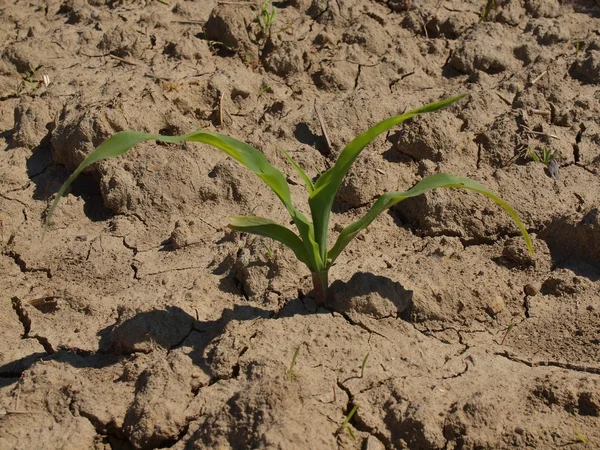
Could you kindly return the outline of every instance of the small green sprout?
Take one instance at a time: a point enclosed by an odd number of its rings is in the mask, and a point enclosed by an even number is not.
[[[546,166],[551,177],[558,181],[559,177],[559,165],[557,159],[558,154],[558,150],[553,151],[543,146],[541,154],[534,150],[529,149],[528,154],[534,162],[542,164]]]
[[[584,434],[578,433],[577,432],[577,437],[578,441],[584,444],[587,444],[588,441]]]
[[[509,332],[514,328],[516,324],[513,322],[511,322],[507,327],[502,330],[502,331],[506,331],[505,332],[502,339],[500,343],[500,345],[504,345],[505,340]]]
[[[208,39],[205,34],[206,33],[202,32],[198,35],[199,39],[200,39],[206,42],[209,49],[209,50],[213,55],[217,53],[221,50],[233,52],[233,50],[228,47],[221,42]]]
[[[89,166],[98,161],[122,155],[139,143],[150,139],[168,143],[199,142],[210,145],[224,152],[252,171],[270,187],[286,208],[298,230],[298,234],[287,227],[265,218],[256,216],[235,216],[230,219],[229,227],[234,230],[250,233],[273,239],[290,248],[300,262],[306,265],[311,272],[316,302],[321,306],[325,305],[328,298],[329,280],[329,270],[346,247],[359,233],[370,225],[380,214],[405,199],[415,197],[437,188],[460,188],[480,193],[495,202],[509,214],[524,237],[529,250],[533,255],[533,247],[526,229],[513,208],[484,186],[470,179],[443,173],[438,173],[424,178],[406,192],[388,192],[379,197],[364,216],[341,231],[333,247],[329,248],[329,225],[332,207],[339,188],[353,164],[363,150],[376,138],[395,126],[418,115],[437,111],[461,99],[465,95],[460,95],[429,104],[382,121],[356,137],[343,149],[334,165],[323,173],[314,183],[303,170],[287,153],[282,152],[305,184],[308,192],[308,199],[312,220],[308,219],[302,212],[293,205],[289,185],[283,173],[269,163],[264,154],[248,144],[216,132],[197,130],[183,136],[172,136],[124,131],[115,134],[90,153],[59,190],[46,218],[47,225],[60,200],[74,180]]]
[[[256,18],[257,21],[260,26],[263,33],[266,37],[270,37],[272,27],[276,19],[277,15],[277,8],[273,6],[271,0],[265,0],[262,5],[259,13]]]
[[[558,155],[558,150],[553,151],[545,147],[541,147],[541,153],[539,153],[535,150],[529,149],[528,153],[530,157],[534,162],[538,163],[542,163],[547,166],[551,161],[556,159]]]
[[[586,436],[579,431],[579,428],[575,419],[573,417],[573,424],[575,431],[576,436],[577,438],[577,442],[584,444],[587,444],[588,440]]]
[[[271,246],[266,244],[263,244],[267,253],[267,257],[270,262],[272,262],[275,260],[275,256],[273,250]]]
[[[260,91],[258,96],[260,97],[264,94],[269,93],[269,94],[273,93],[273,91],[272,87],[263,82],[262,87],[261,85]]]
[[[41,86],[42,82],[38,77],[38,70],[42,67],[41,65],[35,66],[29,63],[29,70],[17,86],[17,95],[20,95],[24,90],[27,84],[31,91],[35,91]]]
[[[496,8],[497,7],[496,2],[496,0],[486,0],[486,4],[483,6],[480,18],[482,21],[486,19],[488,15],[491,10]]]
[[[296,364],[297,358],[298,357],[301,345],[299,345],[296,349],[294,353],[293,357],[288,370],[287,372],[287,376],[288,380],[291,380],[293,375],[293,370]]]
[[[369,355],[368,351],[367,353],[363,359],[361,366],[361,373],[360,378],[364,378],[364,372]]]
[[[351,438],[354,442],[355,438],[354,433],[353,434],[352,428],[349,424],[350,421],[356,412],[359,406],[360,405],[356,404],[354,406],[349,413],[342,424],[339,428],[338,431],[345,429],[347,430]]]

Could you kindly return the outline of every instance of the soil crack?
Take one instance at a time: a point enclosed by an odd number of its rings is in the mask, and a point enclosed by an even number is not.
[[[56,350],[52,346],[47,338],[42,336],[36,335],[30,335],[32,322],[30,318],[25,310],[23,303],[18,297],[12,297],[11,301],[13,309],[17,315],[19,320],[23,327],[24,331],[21,339],[36,339],[39,343],[49,355],[56,353]]]
[[[53,278],[50,269],[46,268],[33,268],[27,267],[27,263],[22,259],[21,255],[14,251],[10,251],[3,253],[12,259],[16,265],[18,265],[22,273],[41,272],[45,273],[48,279]]]
[[[29,207],[28,206],[26,203],[19,199],[10,197],[2,193],[0,193],[0,197],[1,197],[7,200],[12,201],[18,202],[20,204],[25,207]]]
[[[333,314],[334,312],[340,314],[349,324],[354,326],[358,326],[366,331],[370,334],[374,334],[384,338],[391,342],[394,342],[390,338],[381,333],[377,332],[361,322],[355,321],[350,318],[348,314],[334,309],[326,306],[321,306]]]
[[[127,441],[123,434],[121,429],[112,421],[108,423],[104,423],[100,418],[88,411],[83,410],[75,406],[75,402],[72,400],[69,405],[69,410],[73,415],[82,417],[88,421],[94,428],[98,435],[107,437],[109,436],[121,442],[126,443]]]
[[[529,361],[510,354],[506,351],[502,352],[495,352],[495,356],[500,356],[514,362],[520,363],[532,368],[537,367],[556,367],[577,372],[591,373],[600,375],[600,367],[589,366],[584,364],[578,364],[549,360]]]
[[[389,438],[374,428],[368,425],[362,420],[360,418],[360,407],[358,407],[355,413],[349,422],[349,423],[353,425],[356,430],[373,436],[381,441],[385,446],[385,448],[393,448],[392,443]],[[345,392],[349,398],[344,412],[344,416],[347,417],[353,407],[357,405],[354,400],[351,390],[338,380],[337,383],[338,388]],[[337,432],[344,431],[340,427]]]
[[[445,380],[458,378],[465,374],[469,369],[469,365],[468,362],[465,362],[465,367],[463,370],[452,375],[442,376],[442,380]]]

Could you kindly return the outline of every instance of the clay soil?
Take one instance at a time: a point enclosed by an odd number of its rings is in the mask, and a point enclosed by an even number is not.
[[[262,2],[84,0],[0,0],[0,449],[509,449],[600,448],[600,7],[595,0],[496,0],[482,19],[485,0],[290,0],[273,2],[279,11],[269,33],[256,20]],[[98,163],[78,178],[45,231],[44,218],[59,187],[90,151],[115,132],[128,129],[173,135],[200,128],[222,132],[258,147],[289,179],[295,204],[308,212],[305,187],[280,150],[286,149],[312,178],[329,168],[349,140],[384,118],[462,92],[470,96],[442,111],[409,121],[375,140],[362,154],[338,193],[332,218],[331,236],[364,214],[377,196],[389,190],[406,190],[426,175],[443,172],[472,177],[498,193],[518,211],[532,237],[536,255],[530,256],[510,217],[482,195],[444,189],[396,205],[351,243],[330,272],[332,299],[323,309],[316,306],[309,272],[283,245],[227,229],[229,215],[255,214],[289,224],[286,211],[260,179],[221,152],[200,144],[163,145],[150,141],[119,158]],[[557,152],[558,175],[527,155],[546,148]],[[339,427],[356,404],[349,430]]]

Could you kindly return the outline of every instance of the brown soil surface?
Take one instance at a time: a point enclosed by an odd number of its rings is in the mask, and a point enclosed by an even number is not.
[[[269,38],[256,21],[260,2],[121,0],[0,0],[0,449],[415,449],[600,448],[600,7],[597,0],[496,0],[482,21],[483,0],[291,0],[274,2],[279,11]],[[361,216],[377,196],[389,190],[405,190],[425,175],[442,171],[472,177],[496,191],[518,211],[532,235],[536,254],[530,258],[508,215],[479,195],[445,189],[398,204],[352,242],[330,273],[334,299],[326,308],[316,308],[309,273],[281,244],[227,230],[228,216],[255,213],[287,224],[287,213],[261,180],[219,151],[199,144],[162,145],[149,141],[122,157],[95,165],[74,184],[45,232],[43,218],[60,185],[91,150],[111,134],[126,129],[179,135],[197,128],[220,131],[256,146],[289,177],[295,203],[307,210],[306,191],[280,150],[285,148],[313,178],[328,168],[349,140],[383,118],[463,91],[471,95],[444,111],[413,120],[377,139],[360,157],[339,192],[332,219],[332,234]],[[558,178],[526,156],[527,148],[558,150]],[[350,422],[355,438],[339,427],[355,404],[360,406]],[[331,142],[327,144],[316,110],[322,115]],[[295,366],[288,372],[295,350],[299,349]]]

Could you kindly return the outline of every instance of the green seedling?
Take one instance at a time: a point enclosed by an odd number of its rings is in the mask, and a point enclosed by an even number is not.
[[[578,433],[577,434],[577,438],[578,442],[585,444],[587,444],[588,441],[584,434]]]
[[[502,331],[506,331],[505,332],[502,339],[500,343],[500,345],[504,345],[505,340],[510,331],[513,329],[516,324],[513,322],[512,322]]]
[[[491,10],[496,8],[497,5],[495,0],[486,0],[486,2],[482,9],[481,13],[480,18],[482,21],[486,19],[488,15]]]
[[[360,378],[364,378],[364,372],[369,355],[369,353],[367,353],[364,358],[361,365],[361,373]]]
[[[586,436],[579,431],[579,428],[575,419],[573,419],[573,423],[575,431],[576,436],[577,438],[577,442],[584,444],[587,444],[588,440]]]
[[[263,33],[266,37],[270,37],[272,27],[276,19],[277,15],[277,8],[273,6],[271,0],[265,0],[262,5],[259,13],[256,18],[257,21]]]
[[[228,47],[221,42],[208,39],[203,31],[199,36],[200,39],[206,42],[208,47],[210,51],[213,55],[217,53],[221,50],[233,52],[233,50]]]
[[[272,247],[266,244],[263,244],[267,253],[267,257],[270,262],[273,262],[275,259],[274,251],[273,251]]]
[[[338,430],[342,430],[345,429],[349,432],[350,437],[354,442],[355,438],[355,437],[351,427],[349,424],[350,421],[356,412],[359,406],[357,403],[351,410]]]
[[[27,74],[23,78],[17,87],[17,95],[20,95],[24,90],[27,83],[31,91],[36,91],[39,87],[42,82],[38,79],[37,75],[38,75],[37,71],[42,67],[41,65],[33,66],[30,62],[29,66],[29,70]]]
[[[300,349],[300,344],[296,349],[294,353],[293,357],[288,370],[287,372],[287,376],[288,380],[291,380],[293,375],[293,370],[295,366]]]
[[[556,159],[558,155],[558,150],[552,150],[542,146],[541,153],[539,153],[535,150],[529,148],[529,155],[532,160],[537,163],[541,163],[545,165],[549,165],[551,161]]]
[[[558,181],[559,177],[559,165],[557,160],[558,152],[557,150],[553,151],[543,146],[541,154],[529,148],[528,154],[534,162],[543,164],[546,166],[551,177]]]
[[[326,171],[313,183],[304,171],[287,153],[283,152],[306,186],[312,221],[292,204],[290,189],[285,176],[267,160],[263,153],[243,142],[215,132],[198,130],[182,136],[170,136],[129,131],[120,132],[111,137],[89,154],[62,186],[48,212],[46,222],[48,224],[60,200],[74,180],[89,166],[101,160],[122,155],[139,143],[150,140],[174,143],[190,141],[208,144],[224,152],[251,170],[270,187],[288,211],[299,233],[266,218],[254,216],[233,216],[228,227],[235,230],[260,235],[278,241],[291,249],[299,261],[305,264],[311,272],[316,302],[324,306],[328,297],[329,270],[346,246],[380,214],[405,199],[418,196],[437,188],[459,188],[481,193],[502,207],[512,218],[524,237],[529,250],[533,254],[532,244],[526,229],[513,208],[484,186],[470,179],[442,173],[434,174],[423,179],[406,192],[388,192],[379,197],[364,216],[341,231],[333,247],[328,247],[329,224],[332,208],[337,191],[351,167],[364,148],[376,138],[398,124],[421,114],[433,112],[452,104],[465,95],[459,95],[438,102],[432,103],[380,122],[355,138],[344,148],[334,165]]]
[[[260,89],[259,94],[258,96],[260,97],[265,94],[268,93],[270,94],[273,93],[273,89],[268,85],[264,83],[263,83]]]

